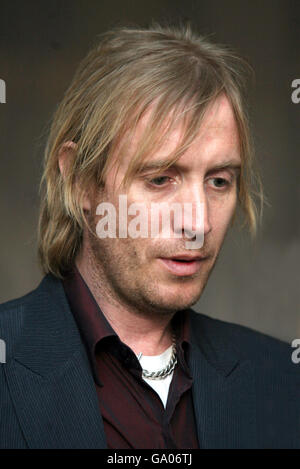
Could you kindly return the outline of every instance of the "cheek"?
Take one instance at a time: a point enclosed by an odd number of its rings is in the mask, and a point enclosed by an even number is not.
[[[129,237],[125,238],[107,239],[107,248],[110,257],[114,257],[114,263],[122,262],[123,265],[126,262],[129,268],[135,269],[147,262],[147,248],[149,243],[147,239],[143,239],[139,238],[135,239]]]
[[[212,226],[215,231],[226,232],[232,218],[236,210],[237,198],[235,194],[232,195],[225,200],[220,203],[220,201],[215,201],[211,203],[209,208],[210,212],[210,219]]]

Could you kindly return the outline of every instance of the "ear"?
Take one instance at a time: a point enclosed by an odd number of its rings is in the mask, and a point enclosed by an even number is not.
[[[76,156],[77,148],[77,144],[71,141],[68,141],[64,143],[59,151],[58,156],[58,163],[60,172],[63,178],[64,179],[65,179],[68,172],[69,167],[72,161]],[[91,206],[90,201],[87,195],[85,195],[83,199],[83,209],[87,211],[91,211]]]
[[[62,146],[59,151],[58,156],[58,163],[61,175],[65,180],[71,160],[75,158],[77,149],[77,145],[74,142],[70,141],[66,141]]]

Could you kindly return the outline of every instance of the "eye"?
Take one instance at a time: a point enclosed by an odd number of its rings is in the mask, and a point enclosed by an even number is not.
[[[220,188],[227,187],[231,185],[231,181],[228,180],[220,177],[215,177],[217,178],[211,178],[210,181],[214,181],[214,185],[216,188]]]
[[[163,186],[166,182],[170,180],[171,179],[167,176],[158,176],[148,181],[151,185],[156,186]]]

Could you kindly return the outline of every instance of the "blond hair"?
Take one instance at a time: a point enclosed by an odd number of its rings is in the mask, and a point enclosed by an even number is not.
[[[121,156],[126,150],[126,139],[122,138],[129,130],[133,132],[141,118],[151,106],[152,111],[149,123],[125,174],[124,185],[128,185],[141,167],[143,161],[157,149],[167,135],[180,120],[185,130],[182,140],[166,166],[178,159],[197,135],[205,113],[220,94],[225,94],[233,108],[239,135],[241,162],[241,172],[238,183],[238,201],[244,215],[244,224],[248,225],[250,233],[254,236],[256,232],[259,212],[255,201],[255,195],[260,198],[261,210],[263,197],[262,186],[258,173],[254,168],[254,160],[247,115],[245,110],[246,70],[245,62],[228,48],[211,43],[208,39],[195,35],[189,27],[172,28],[157,26],[147,29],[119,28],[103,34],[100,41],[82,61],[54,116],[45,153],[44,170],[40,187],[45,189],[41,201],[38,240],[39,258],[44,273],[50,272],[61,279],[71,267],[81,247],[83,231],[86,221],[82,207],[82,198],[95,183],[97,187],[103,187],[116,147]],[[68,166],[67,174],[63,177],[59,169],[58,156],[63,144],[71,141],[76,143],[76,154]]]

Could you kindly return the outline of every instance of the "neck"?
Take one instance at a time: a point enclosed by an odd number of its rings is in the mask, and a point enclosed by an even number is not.
[[[158,355],[164,352],[172,343],[172,332],[170,323],[174,313],[167,315],[157,315],[145,314],[125,304],[115,295],[111,292],[101,274],[98,270],[78,258],[76,262],[76,266],[104,315],[122,342],[126,343],[133,351],[136,354],[142,353],[144,355]]]

